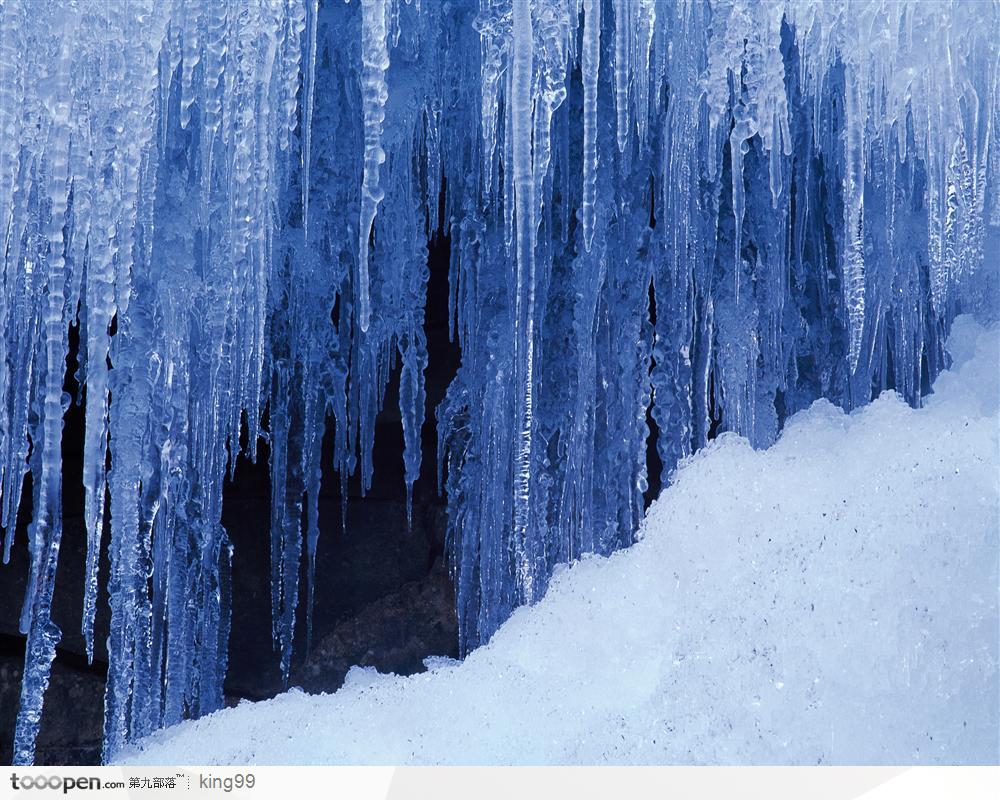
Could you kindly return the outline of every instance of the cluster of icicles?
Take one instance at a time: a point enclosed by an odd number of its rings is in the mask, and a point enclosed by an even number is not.
[[[31,474],[30,574],[20,624],[28,641],[14,760],[30,764],[59,632],[50,613],[61,533],[63,415],[71,403],[85,404],[84,493],[88,549],[82,632],[91,658],[101,547],[108,547],[111,627],[105,714],[105,757],[161,726],[220,707],[227,659],[230,545],[220,521],[223,486],[241,451],[252,460],[266,438],[272,477],[272,635],[286,677],[291,663],[302,557],[311,583],[320,525],[318,502],[324,430],[333,426],[335,472],[371,487],[374,428],[390,380],[398,373],[407,486],[419,476],[425,407],[427,247],[433,236],[450,237],[451,329],[461,348],[461,367],[436,415],[463,651],[485,640],[516,606],[540,597],[556,564],[589,552],[606,553],[632,542],[643,510],[650,406],[664,477],[718,428],[769,444],[785,417],[823,396],[851,408],[889,386],[914,403],[942,363],[941,340],[955,312],[976,295],[998,235],[998,10],[991,2],[751,2],[744,0],[79,0],[0,0],[0,488],[7,560],[26,474]],[[79,330],[78,397],[65,393],[69,330]]]

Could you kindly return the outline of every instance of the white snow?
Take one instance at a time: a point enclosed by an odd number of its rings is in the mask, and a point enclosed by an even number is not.
[[[960,317],[950,341],[954,367],[939,378],[923,409],[914,411],[889,392],[851,416],[822,401],[790,421],[776,446],[754,452],[744,440],[726,434],[685,464],[647,515],[642,542],[609,558],[587,558],[560,572],[542,602],[516,612],[489,643],[460,663],[435,658],[426,673],[405,678],[356,668],[334,695],[312,696],[293,690],[270,701],[246,704],[162,731],[122,755],[134,764],[452,763],[996,763],[998,759],[998,609],[1000,336]]]

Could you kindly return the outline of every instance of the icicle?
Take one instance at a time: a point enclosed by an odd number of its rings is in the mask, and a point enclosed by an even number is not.
[[[659,87],[659,81],[655,75],[651,75],[651,52],[653,47],[657,17],[655,0],[640,0],[636,10],[638,16],[634,41],[635,51],[633,69],[633,77],[635,89],[636,127],[641,147],[646,145],[648,135],[650,92],[651,84],[655,92]]]
[[[481,89],[480,120],[483,142],[483,162],[485,194],[493,193],[494,169],[498,122],[499,92],[500,80],[503,70],[503,61],[507,47],[507,37],[504,29],[509,27],[509,21],[505,22],[499,9],[495,8],[493,0],[482,0],[482,9],[475,22],[476,29],[480,33],[482,44],[481,73],[480,77]]]
[[[7,410],[14,377],[8,366],[8,358],[16,364],[16,341],[9,342],[7,334],[12,306],[16,304],[11,288],[15,283],[18,246],[17,206],[14,201],[16,188],[19,155],[22,146],[20,110],[24,94],[24,64],[25,12],[20,0],[10,0],[4,5],[0,22],[0,255],[3,280],[0,284],[0,506],[0,523],[4,528],[2,561],[9,563],[15,528],[16,505],[19,501],[24,470],[14,452],[19,438]]]
[[[191,119],[191,106],[195,101],[193,76],[200,59],[200,38],[201,16],[202,7],[198,5],[188,5],[185,9],[186,18],[183,35],[183,47],[181,97],[180,105],[181,115],[181,126],[186,129],[190,125]]]
[[[615,102],[617,118],[616,138],[619,151],[624,153],[629,137],[629,101],[628,97],[630,70],[628,42],[633,33],[631,17],[632,4],[631,0],[614,0],[615,32],[614,69]]]
[[[282,77],[282,102],[284,118],[279,128],[279,146],[282,151],[289,150],[290,136],[295,127],[301,56],[301,36],[306,26],[307,13],[305,3],[301,0],[289,3],[289,16],[287,22],[287,29],[282,48],[282,62],[284,66],[284,73]]]
[[[534,393],[535,238],[536,234],[534,177],[531,151],[532,105],[533,36],[530,0],[514,0],[511,95],[511,109],[513,144],[513,164],[517,231],[514,360],[516,396],[516,445],[514,461],[514,523],[515,566],[518,572],[519,588],[526,603],[534,601],[533,566],[529,554],[530,492],[532,468],[532,424]]]
[[[384,196],[384,191],[380,186],[380,169],[385,160],[385,153],[381,144],[382,129],[388,92],[385,77],[389,64],[385,0],[362,0],[362,53],[363,67],[362,88],[364,112],[364,174],[361,192],[361,211],[359,228],[358,271],[358,322],[362,333],[368,330],[371,314],[371,302],[369,294],[369,243],[378,205]]]
[[[536,5],[536,40],[541,40],[542,46],[537,59],[539,76],[538,95],[535,103],[534,128],[532,136],[533,150],[533,178],[536,195],[534,213],[536,225],[541,227],[544,207],[551,205],[551,187],[547,181],[549,175],[552,156],[552,125],[555,113],[567,96],[565,81],[565,49],[570,27],[570,21],[564,6],[553,4]]]
[[[303,228],[305,241],[309,242],[309,206],[312,134],[315,88],[316,52],[317,44],[316,35],[318,20],[318,0],[312,0],[308,13],[309,27],[308,54],[308,69],[305,82],[306,91],[304,131],[304,144],[302,156],[302,167],[303,175],[302,188]],[[363,43],[363,48],[367,48],[367,44]],[[371,4],[365,4],[366,9]]]
[[[858,367],[865,316],[864,200],[865,161],[864,142],[864,120],[861,97],[863,90],[859,78],[849,72],[846,80],[845,129],[844,207],[843,270],[844,296],[848,318],[849,349],[848,362],[852,371]]]
[[[735,220],[734,239],[734,271],[736,278],[734,295],[739,303],[740,277],[742,270],[742,242],[745,210],[745,189],[743,171],[743,160],[749,149],[748,140],[754,133],[752,122],[741,105],[734,110],[735,122],[729,138],[731,158],[732,202]]]
[[[38,481],[35,493],[35,516],[29,533],[30,571],[19,628],[27,637],[24,672],[14,740],[13,764],[20,765],[32,764],[41,716],[42,704],[61,631],[51,619],[52,598],[62,531],[62,472],[61,437],[64,408],[63,385],[67,343],[66,336],[67,320],[64,315],[64,287],[65,283],[64,230],[70,189],[69,176],[71,96],[69,90],[70,74],[75,37],[74,22],[70,16],[61,32],[58,54],[44,87],[41,99],[49,118],[46,152],[49,165],[46,192],[51,205],[45,231],[47,242],[45,296],[43,302],[44,380],[40,419],[34,441],[40,443]]]
[[[595,204],[598,156],[597,147],[597,119],[598,79],[600,63],[600,0],[584,0],[584,23],[582,65],[584,92],[583,135],[583,195],[581,213],[585,250],[590,253],[595,230],[596,216]]]

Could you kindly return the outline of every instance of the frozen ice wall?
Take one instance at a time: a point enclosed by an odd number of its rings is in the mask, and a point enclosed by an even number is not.
[[[429,238],[450,237],[452,331],[462,350],[462,366],[437,414],[442,482],[449,504],[449,543],[464,651],[486,640],[516,606],[541,598],[555,565],[588,552],[607,553],[633,541],[643,510],[650,407],[665,475],[718,430],[737,431],[758,447],[773,442],[784,419],[821,396],[848,410],[892,387],[914,405],[943,365],[942,339],[959,309],[996,313],[1000,154],[996,146],[1000,14],[996,3],[607,0],[62,0],[0,0],[0,500],[7,558],[26,475],[32,475],[31,573],[20,623],[28,641],[15,758],[30,763],[58,632],[49,615],[61,533],[61,419],[70,402],[86,404],[84,483],[90,552],[82,630],[90,642],[103,526],[110,518],[112,632],[104,754],[161,726],[220,707],[226,664],[230,546],[220,522],[223,484],[240,451],[255,459],[259,439],[269,441],[272,482],[272,638],[287,675],[300,596],[311,598],[323,434],[332,425],[335,471],[371,487],[375,421],[397,371],[407,484],[419,475],[428,354],[423,327]],[[79,397],[63,393],[69,329],[80,331]],[[298,586],[302,558],[310,586]]]

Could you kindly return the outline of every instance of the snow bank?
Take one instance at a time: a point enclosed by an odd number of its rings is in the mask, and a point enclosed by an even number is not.
[[[642,542],[607,559],[588,558],[560,572],[542,603],[518,611],[486,645],[459,663],[436,660],[427,673],[405,678],[356,668],[338,693],[315,697],[295,690],[267,702],[250,703],[160,732],[125,754],[131,763],[855,763],[998,762],[998,406],[1000,402],[1000,337],[963,318],[956,322],[951,342],[954,368],[940,377],[924,408],[915,412],[890,393],[849,417],[825,401],[792,419],[777,445],[755,453],[744,440],[727,434],[689,461],[647,514]]]

